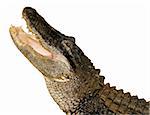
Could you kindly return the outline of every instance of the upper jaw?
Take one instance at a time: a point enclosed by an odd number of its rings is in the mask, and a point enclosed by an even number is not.
[[[39,36],[39,38],[43,39],[47,44],[51,46],[52,44],[52,46],[57,47],[58,43],[60,45],[59,43],[65,39],[66,37],[66,36],[62,34],[58,31],[49,25],[42,16],[38,14],[38,12],[34,9],[30,7],[26,7],[23,9],[22,16],[26,22],[27,28],[28,26],[29,31]]]
[[[75,43],[75,39],[72,37],[66,36],[58,31],[48,24],[42,16],[38,14],[36,10],[30,7],[25,7],[23,10],[22,15],[26,22],[27,26],[29,30],[30,31],[36,35],[37,35],[39,40],[46,44],[46,45],[54,47],[62,53],[68,58],[71,58],[71,56],[67,56],[71,54],[68,54],[68,48],[70,49],[70,47],[69,46],[73,46]],[[64,43],[67,41],[67,45],[69,43],[70,45],[68,46]]]

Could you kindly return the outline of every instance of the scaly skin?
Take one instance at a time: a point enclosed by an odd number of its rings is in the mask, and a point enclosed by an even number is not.
[[[50,94],[59,106],[66,114],[71,115],[97,115],[104,114],[108,115],[125,114],[140,114],[149,115],[149,102],[147,102],[143,99],[140,99],[136,96],[131,96],[130,93],[124,93],[123,90],[116,90],[115,87],[112,87],[108,84],[104,84],[104,77],[100,75],[100,70],[95,68],[87,56],[85,56],[81,49],[75,44],[75,39],[72,37],[66,36],[62,34],[49,25],[36,11],[36,10],[30,7],[25,7],[22,14],[27,24],[28,29],[36,35],[30,35],[26,33],[19,27],[13,27],[15,26],[10,27],[10,34],[14,42],[17,47],[30,62],[43,74]]]

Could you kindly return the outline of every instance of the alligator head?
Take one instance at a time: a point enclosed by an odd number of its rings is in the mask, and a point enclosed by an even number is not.
[[[50,79],[52,79],[58,81],[63,81],[61,82],[68,80],[67,78],[68,74],[72,74],[72,72],[75,68],[75,64],[76,65],[73,61],[74,56],[73,55],[71,51],[71,47],[76,47],[73,42],[75,42],[73,37],[69,37],[62,34],[49,25],[36,11],[36,10],[30,7],[27,7],[23,9],[22,15],[26,22],[27,26],[27,27],[31,33],[31,34],[24,32],[24,30],[20,27],[11,26],[10,29],[10,33],[12,38],[14,42],[18,48],[41,73],[45,76]],[[65,74],[66,78],[64,77],[57,77],[61,75],[61,74]]]
[[[75,106],[78,106],[80,101],[79,100],[86,96],[88,94],[95,92],[95,90],[100,88],[99,75],[100,71],[99,69],[95,69],[93,65],[90,60],[86,57],[79,47],[75,44],[75,40],[73,37],[67,36],[59,32],[49,25],[44,19],[44,18],[39,15],[36,10],[30,7],[27,7],[23,9],[22,15],[26,22],[28,30],[31,32],[27,33],[20,27],[11,26],[10,29],[10,34],[14,42],[17,47],[30,62],[43,74],[47,84],[48,89],[50,93],[54,99],[59,105],[62,110],[65,111],[70,111],[71,108],[75,108]],[[64,101],[66,102],[64,107]],[[94,75],[96,74],[97,76]]]

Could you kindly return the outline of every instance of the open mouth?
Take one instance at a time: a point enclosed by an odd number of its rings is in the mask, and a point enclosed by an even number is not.
[[[13,40],[16,44],[17,46],[21,46],[23,47],[28,46],[32,48],[34,48],[32,49],[41,55],[44,56],[52,57],[52,55],[48,50],[44,48],[40,42],[39,37],[33,33],[31,31],[31,34],[27,33],[20,27],[11,26],[9,30]]]
[[[52,61],[64,63],[69,69],[71,68],[70,63],[72,63],[71,56],[68,56],[68,52],[66,53],[68,46],[63,46],[61,43],[63,40],[65,36],[58,31],[56,30],[47,23],[42,16],[39,15],[36,11],[36,10],[30,7],[25,7],[22,13],[23,18],[26,22],[27,30],[28,28],[29,32],[25,32],[22,28],[23,27],[11,26],[9,30],[12,39],[15,44],[20,51],[30,60],[31,56],[33,57],[37,57],[36,59],[40,58],[44,59],[42,60],[47,59]],[[63,49],[60,49],[61,48]]]
[[[38,17],[35,17],[38,15],[36,11],[33,9],[29,7],[25,7],[22,13],[23,20],[24,19],[26,21],[27,29],[29,30],[27,34],[25,31],[21,28],[23,27],[19,27],[11,26],[9,30],[10,32],[10,34],[15,44],[18,48],[23,47],[29,47],[37,53],[43,56],[48,56],[46,57],[52,58],[52,54],[48,49],[48,48],[44,46],[43,40],[36,30],[35,30],[34,26],[35,26],[35,28],[38,21]],[[33,22],[35,22],[35,24],[34,25],[33,27]]]
[[[51,58],[55,55],[52,55],[52,53],[55,53],[50,50],[55,48],[49,48],[52,46],[46,42],[45,39],[49,38],[49,30],[52,34],[52,29],[53,28],[49,29],[49,25],[47,23],[44,19],[44,18],[39,15],[36,11],[36,10],[30,7],[26,7],[23,9],[22,16],[24,20],[25,20],[28,31],[29,32],[25,32],[22,28],[22,27],[11,26],[9,30],[11,36],[15,44],[19,49],[24,47],[27,48],[27,47],[39,54],[43,56],[45,56],[49,58]],[[51,40],[48,40],[48,42],[52,41],[53,38],[51,36]],[[43,37],[44,34],[44,39]]]

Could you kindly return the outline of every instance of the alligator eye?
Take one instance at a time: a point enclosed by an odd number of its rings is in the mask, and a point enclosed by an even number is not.
[[[34,15],[36,12],[36,10],[30,7],[25,7],[23,11],[23,14],[30,15]]]
[[[68,36],[66,37],[67,39],[68,40],[72,42],[75,43],[75,38],[71,36]]]

